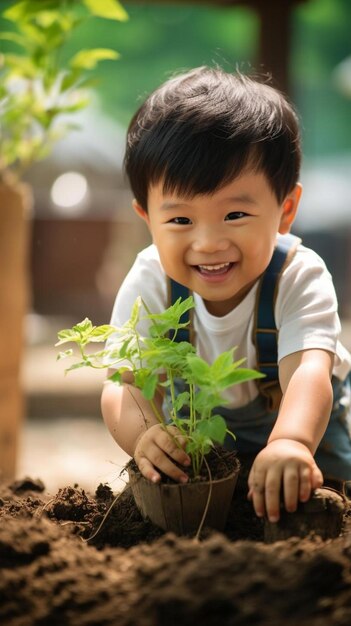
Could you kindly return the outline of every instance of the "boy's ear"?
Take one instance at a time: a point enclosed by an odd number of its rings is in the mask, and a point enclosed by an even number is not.
[[[140,204],[139,205],[136,199],[133,199],[132,204],[134,210],[140,218],[144,220],[149,227],[149,216],[146,210],[144,210]]]
[[[290,192],[283,202],[282,207],[283,209],[279,229],[279,234],[285,234],[289,232],[296,216],[297,211],[302,192],[302,185],[299,183],[297,183],[293,190]]]

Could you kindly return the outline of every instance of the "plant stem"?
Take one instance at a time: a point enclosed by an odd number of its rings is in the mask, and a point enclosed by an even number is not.
[[[155,416],[161,425],[165,425],[165,422],[163,417],[159,411],[153,399],[152,399],[150,400],[149,400],[151,407],[155,415]]]
[[[173,412],[172,418],[175,419],[177,418],[177,412],[175,408],[175,394],[174,379],[172,369],[168,369],[170,370],[167,370],[167,376],[170,382],[171,403],[172,408]]]
[[[195,412],[194,401],[195,389],[193,384],[189,384],[189,408],[190,426],[189,433],[192,434],[195,428],[196,424],[196,417]]]
[[[198,540],[208,511],[212,494],[212,483],[213,483],[211,471],[207,461],[205,457],[204,456],[204,461],[206,465],[209,476],[209,491],[204,511],[198,528],[196,534],[194,538],[194,540]]]

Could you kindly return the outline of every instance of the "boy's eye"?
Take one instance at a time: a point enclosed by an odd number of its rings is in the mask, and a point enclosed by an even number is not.
[[[191,221],[189,218],[183,217],[177,217],[170,220],[170,223],[173,223],[183,225],[187,225],[191,223]]]
[[[245,217],[248,215],[244,212],[240,211],[230,212],[225,218],[225,221],[228,221],[240,219]]]

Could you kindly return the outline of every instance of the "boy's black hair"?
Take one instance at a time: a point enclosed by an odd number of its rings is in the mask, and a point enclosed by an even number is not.
[[[200,67],[169,80],[150,95],[133,117],[128,130],[125,166],[132,190],[138,203],[146,210],[149,186],[164,181],[164,192],[176,192],[185,197],[192,197],[198,194],[210,194],[227,184],[244,171],[246,167],[264,173],[280,204],[298,181],[301,155],[298,118],[292,106],[279,91],[250,77],[238,73],[230,74],[220,69]]]

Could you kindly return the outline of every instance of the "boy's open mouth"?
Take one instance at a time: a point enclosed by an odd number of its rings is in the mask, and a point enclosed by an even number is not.
[[[225,274],[232,268],[233,264],[232,262],[227,262],[229,263],[224,263],[208,265],[196,265],[195,267],[199,272],[200,274],[208,276],[222,275]]]

